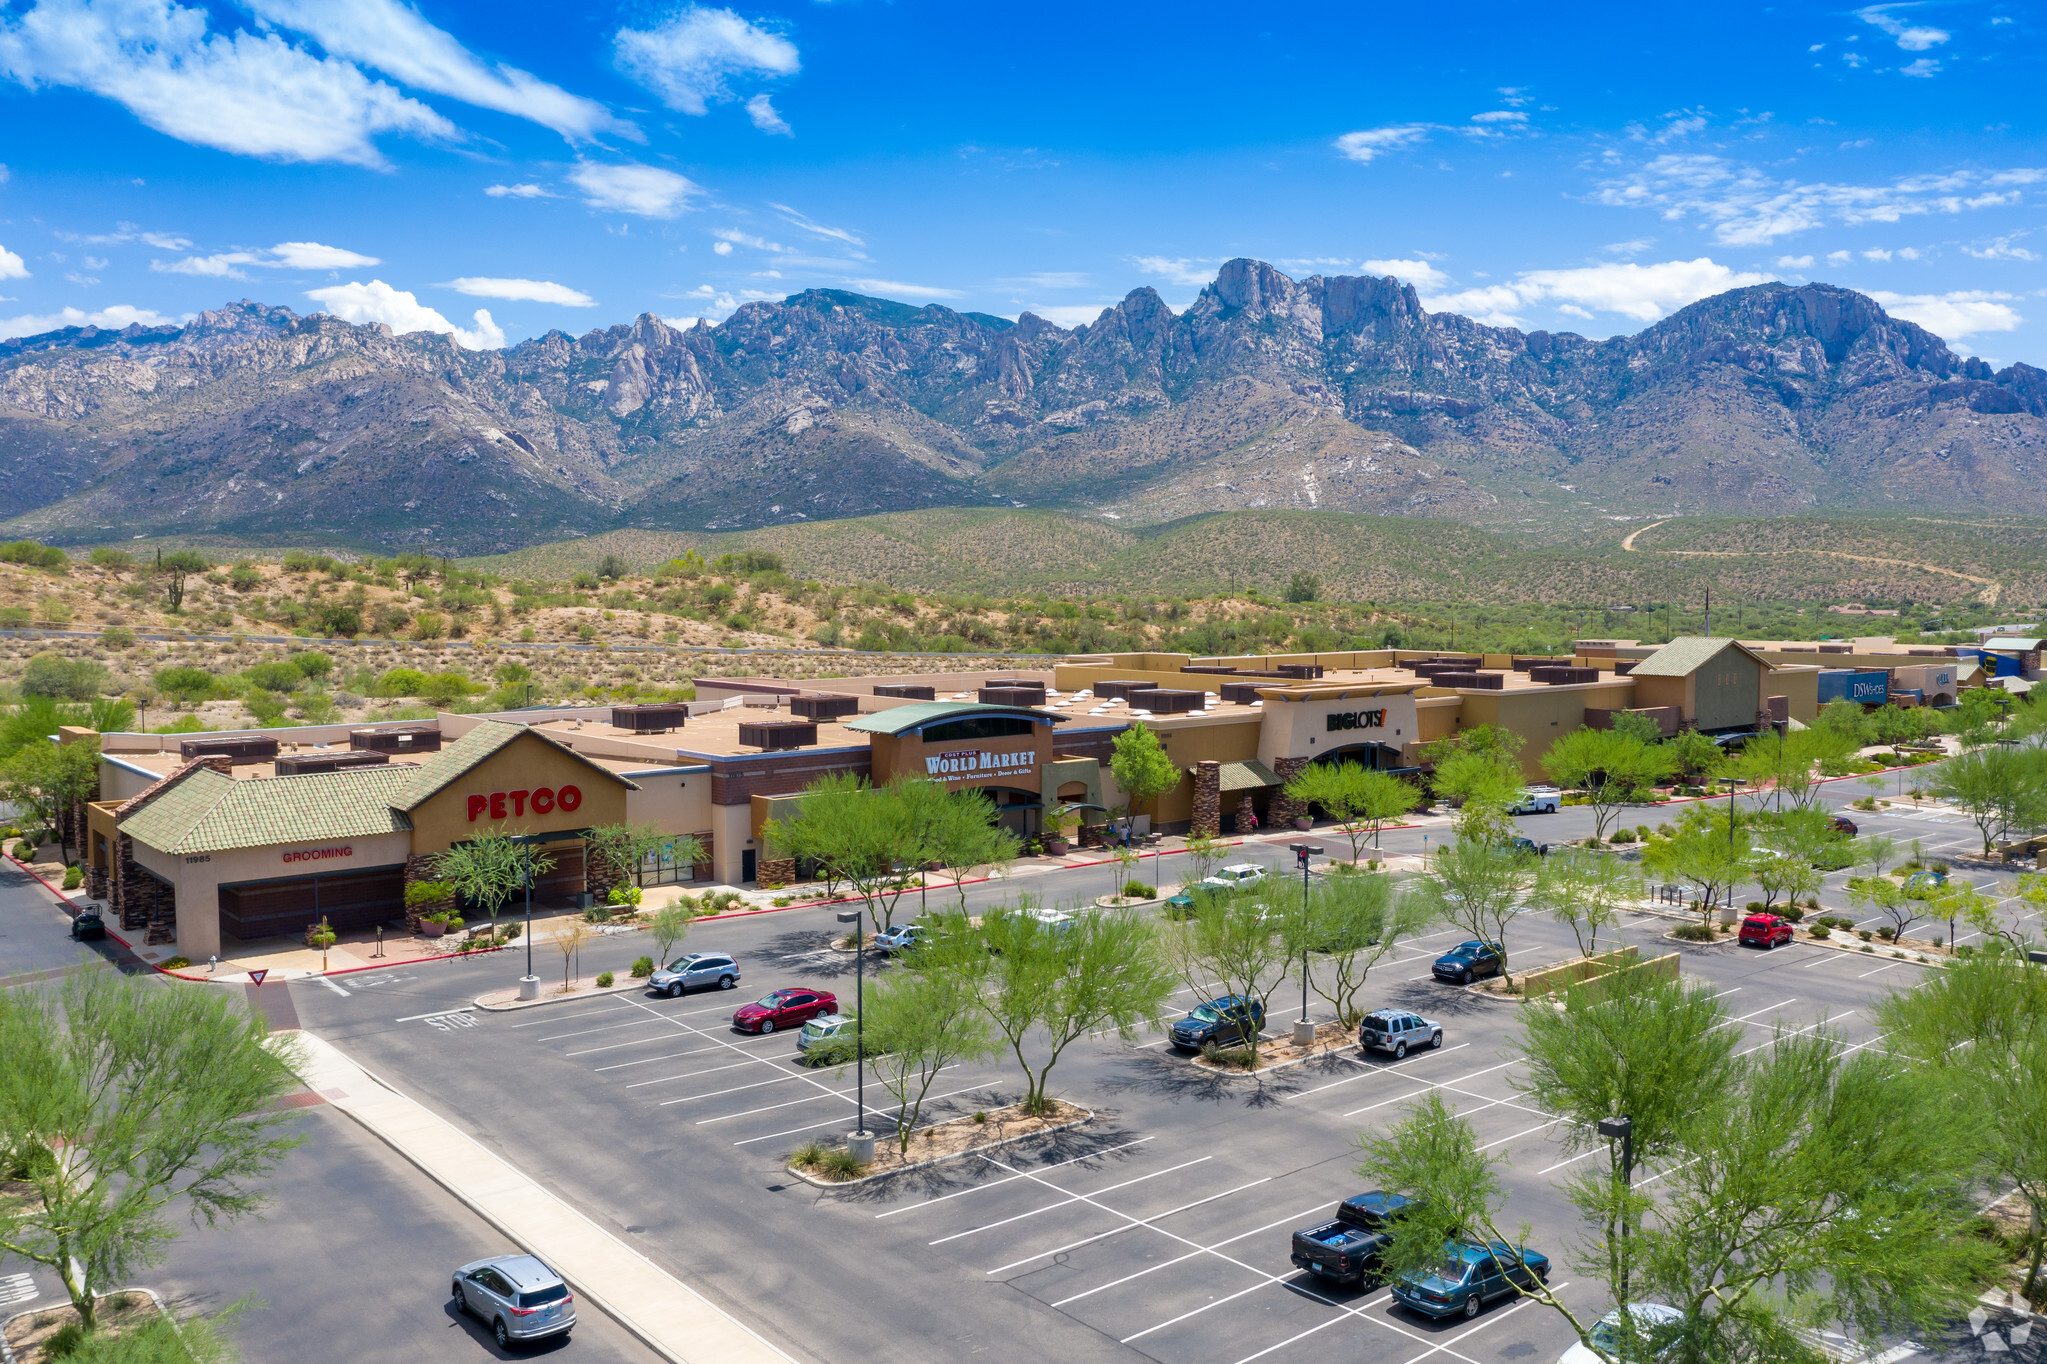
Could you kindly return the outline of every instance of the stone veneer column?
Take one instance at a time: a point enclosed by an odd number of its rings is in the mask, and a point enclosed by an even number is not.
[[[756,887],[787,886],[796,881],[797,865],[795,857],[761,859],[756,864]]]
[[[1204,760],[1198,763],[1195,775],[1190,833],[1214,837],[1221,833],[1220,786],[1220,761]]]
[[[414,854],[408,856],[404,874],[404,883],[408,888],[415,883],[437,881],[439,854]],[[404,912],[408,930],[417,935],[421,930],[420,920],[423,915],[443,912],[456,908],[453,895],[415,906],[407,905]]]
[[[1284,786],[1306,768],[1312,759],[1304,757],[1284,757],[1275,759],[1273,769],[1281,784],[1272,796],[1268,808],[1270,825],[1274,828],[1291,827],[1295,819],[1307,815],[1310,809],[1306,803],[1285,794]]]
[[[1255,815],[1253,793],[1251,789],[1239,790],[1233,818],[1233,831],[1240,835],[1248,835],[1254,832],[1253,820]]]

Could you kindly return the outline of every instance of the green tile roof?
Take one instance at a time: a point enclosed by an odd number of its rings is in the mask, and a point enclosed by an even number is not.
[[[1221,762],[1219,774],[1219,790],[1224,793],[1241,790],[1277,787],[1283,784],[1270,768],[1258,760]],[[1198,775],[1198,766],[1187,768],[1188,773]]]
[[[1747,647],[1732,639],[1705,637],[1680,637],[1663,646],[1635,666],[1628,675],[1632,677],[1651,676],[1685,677],[1696,672],[1714,657],[1728,649],[1737,650],[1768,672],[1771,665]]]
[[[1011,715],[1052,723],[1062,722],[1070,717],[1055,712],[1027,707],[971,702],[952,702],[930,701],[890,707],[878,712],[846,721],[845,729],[874,734],[898,735],[928,724],[978,715]]]
[[[237,780],[201,767],[120,823],[120,829],[141,843],[169,854],[183,855],[406,832],[413,826],[407,817],[392,802],[417,775],[409,765],[388,765],[306,775]]]

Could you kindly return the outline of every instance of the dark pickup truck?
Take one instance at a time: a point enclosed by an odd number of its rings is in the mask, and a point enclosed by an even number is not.
[[[1410,1202],[1402,1196],[1373,1190],[1338,1203],[1334,1220],[1293,1232],[1291,1262],[1297,1267],[1340,1282],[1360,1282],[1375,1268],[1381,1252],[1390,1240],[1390,1226]]]

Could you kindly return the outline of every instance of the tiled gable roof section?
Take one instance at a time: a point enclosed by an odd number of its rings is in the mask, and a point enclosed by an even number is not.
[[[209,771],[197,773],[119,825],[140,843],[177,855],[365,837],[410,831],[411,822],[391,801],[415,775],[405,766],[381,766],[314,774],[237,781]]]

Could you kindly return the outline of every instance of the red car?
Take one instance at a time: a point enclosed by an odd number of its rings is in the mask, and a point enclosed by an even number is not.
[[[740,1007],[733,1016],[733,1026],[742,1032],[771,1033],[782,1027],[800,1024],[816,1017],[837,1012],[837,1001],[833,993],[802,988],[790,988],[775,991],[755,1003]]]
[[[1758,945],[1768,949],[1778,944],[1792,942],[1793,930],[1791,922],[1773,914],[1761,913],[1747,916],[1742,922],[1739,932],[1739,942],[1744,945]]]

